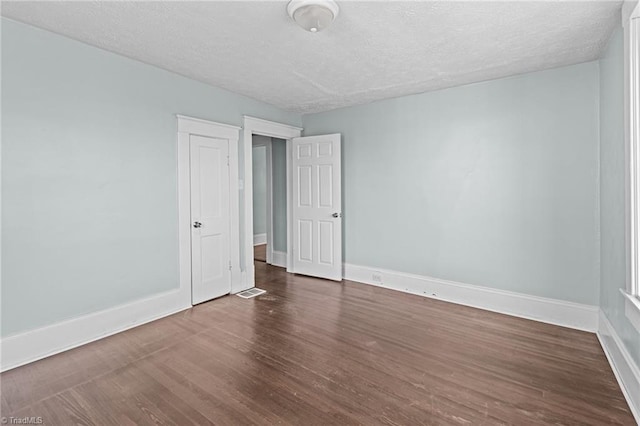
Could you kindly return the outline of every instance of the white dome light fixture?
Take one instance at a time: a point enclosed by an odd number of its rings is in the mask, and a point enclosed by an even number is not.
[[[287,7],[287,11],[290,17],[299,25],[304,29],[313,33],[318,32],[329,26],[338,15],[339,9],[335,1],[331,0],[291,0]]]

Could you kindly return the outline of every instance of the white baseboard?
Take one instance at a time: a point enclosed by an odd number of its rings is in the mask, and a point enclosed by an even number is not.
[[[343,275],[345,279],[455,303],[552,324],[593,332],[597,331],[599,307],[587,305],[495,289],[405,273],[348,264],[344,264],[344,270]]]
[[[267,234],[265,233],[263,234],[254,234],[253,238],[253,242],[254,246],[258,245],[262,245],[267,243]]]
[[[273,251],[272,260],[272,265],[284,268],[288,267],[287,266],[287,253],[285,252],[277,251]]]
[[[6,371],[91,342],[192,307],[182,290],[177,289],[140,300],[64,321],[40,328],[4,338],[0,342],[0,371]]]
[[[599,326],[597,334],[598,338],[618,382],[636,420],[640,425],[640,368],[636,365],[634,361],[611,324],[605,314],[601,310],[599,321]]]

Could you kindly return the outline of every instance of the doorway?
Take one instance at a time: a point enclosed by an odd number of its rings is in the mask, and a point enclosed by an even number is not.
[[[252,143],[253,224],[253,239],[254,261],[264,262],[279,267],[287,268],[287,240],[288,236],[287,223],[287,162],[286,153],[287,141],[283,139],[253,134]]]
[[[254,233],[254,212],[253,145],[254,137],[263,138],[265,149],[265,157],[273,159],[264,166],[267,171],[267,193],[273,186],[269,181],[273,176],[271,166],[275,161],[276,177],[276,188],[283,189],[282,193],[275,189],[274,194],[267,194],[267,200],[272,200],[266,211],[267,222],[265,257],[267,262],[277,266],[286,267],[289,272],[291,250],[289,226],[288,222],[291,196],[291,186],[287,184],[290,172],[287,160],[290,156],[290,143],[292,139],[301,136],[302,129],[297,127],[256,118],[245,116],[243,130],[244,170],[244,176],[243,207],[244,213],[242,254],[243,252],[242,266],[245,272],[244,281],[244,289],[255,287],[254,244],[254,235],[260,235],[259,231]],[[273,205],[281,209],[277,215],[273,214]],[[278,184],[277,178],[285,184]],[[272,155],[275,147],[276,154]],[[283,160],[279,166],[279,159]]]
[[[229,141],[225,139],[195,135],[190,135],[189,139],[190,151],[191,239],[192,285],[192,305],[203,302],[231,293],[231,273],[230,230],[229,147]]]
[[[286,149],[286,213],[279,217],[285,222],[286,246],[286,267],[288,273],[298,273],[340,281],[342,277],[341,145],[341,134],[335,134],[301,137],[301,128],[245,116],[243,129],[244,169],[244,192],[243,196],[244,226],[243,246],[245,275],[245,289],[255,287],[254,245],[253,172],[253,145],[254,135],[285,139]],[[275,237],[275,232],[267,232],[266,259],[274,263],[277,252],[268,239]],[[275,220],[268,220],[266,225],[273,224]]]
[[[253,155],[252,170],[253,174],[252,178],[253,184],[253,233],[254,262],[267,262],[267,212],[268,208],[267,195],[267,162],[271,160],[267,158],[267,148],[266,144],[271,142],[270,138],[254,134],[252,142],[252,151]]]

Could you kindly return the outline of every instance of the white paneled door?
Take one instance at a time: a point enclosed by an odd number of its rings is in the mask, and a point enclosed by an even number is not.
[[[292,217],[293,229],[293,259],[292,272],[335,280],[342,280],[342,222],[341,199],[341,134],[326,135],[296,138],[292,140],[292,169],[293,177]]]
[[[191,235],[192,283],[192,303],[197,304],[230,293],[231,289],[230,260],[230,228],[229,151],[228,140],[194,135],[190,135]]]

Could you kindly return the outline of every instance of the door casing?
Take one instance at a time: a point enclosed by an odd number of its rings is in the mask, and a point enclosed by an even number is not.
[[[291,149],[291,139],[302,135],[302,128],[248,116],[244,116],[243,127],[244,175],[244,192],[243,196],[244,204],[244,239],[243,268],[244,272],[243,289],[255,287],[255,278],[253,244],[253,196],[252,173],[252,135],[260,135],[282,139],[286,140],[287,174],[287,247],[292,247],[291,234],[290,230],[291,206],[291,173],[290,167]],[[292,250],[287,249],[287,271],[291,273],[292,257]]]
[[[177,179],[178,187],[178,227],[180,299],[186,305],[191,305],[192,292],[191,287],[191,196],[190,173],[190,135],[197,135],[228,140],[229,152],[230,228],[229,232],[231,267],[231,293],[235,293],[244,289],[242,275],[240,268],[240,238],[238,178],[238,168],[239,158],[238,153],[239,127],[181,115],[177,115],[177,149],[178,171]]]

